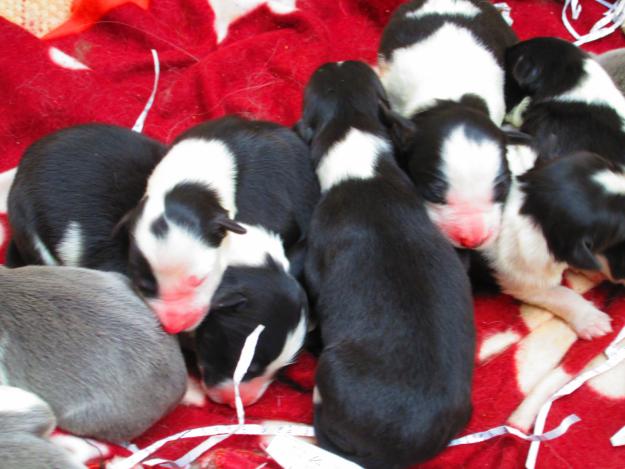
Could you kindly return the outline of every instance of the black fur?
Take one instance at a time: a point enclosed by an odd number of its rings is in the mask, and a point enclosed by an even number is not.
[[[319,318],[324,347],[319,361],[316,378],[322,401],[315,409],[315,434],[321,446],[371,469],[403,467],[432,457],[444,448],[452,437],[466,425],[471,413],[470,393],[474,347],[473,311],[469,283],[458,257],[428,219],[421,200],[410,181],[396,165],[392,151],[379,154],[375,178],[347,180],[329,189],[316,209],[311,225],[305,273],[311,299]],[[297,127],[311,132],[313,156],[317,164],[333,143],[340,140],[353,128],[376,135],[390,142],[389,133],[379,116],[385,100],[375,75],[365,64],[354,62],[324,65],[314,74],[307,88],[303,118]],[[344,158],[359,158],[347,153]]]
[[[587,76],[583,66],[585,60],[590,60],[589,55],[571,43],[557,38],[535,38],[518,44],[507,51],[506,58],[507,70],[515,79],[521,93],[520,97],[530,96],[532,102],[523,115],[523,131],[534,136],[540,160],[552,159],[579,151],[591,151],[618,163],[625,164],[625,134],[621,118],[613,107],[602,104],[596,104],[553,100],[558,96],[572,89]]]
[[[586,152],[580,152],[543,163],[519,177],[525,198],[521,213],[530,216],[542,230],[550,250],[556,259],[579,269],[596,270],[600,268],[596,255],[601,254],[605,255],[615,278],[625,278],[625,259],[621,253],[625,250],[625,195],[607,193],[592,177],[603,170],[622,171],[619,167],[598,155]]]
[[[37,235],[58,263],[63,263],[56,249],[71,221],[79,222],[83,235],[84,253],[78,266],[127,273],[128,234],[122,229],[113,236],[114,228],[125,214],[138,203],[144,192],[148,176],[165,152],[163,145],[145,136],[121,127],[99,124],[90,124],[68,128],[44,137],[29,147],[21,159],[8,199],[8,214],[14,238],[7,257],[7,265],[12,266],[44,263],[33,243],[33,235]]]

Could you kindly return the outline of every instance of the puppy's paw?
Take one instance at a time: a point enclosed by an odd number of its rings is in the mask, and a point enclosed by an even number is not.
[[[579,313],[577,318],[574,319],[571,325],[579,337],[586,340],[592,340],[593,338],[600,337],[612,332],[611,321],[612,321],[611,317],[595,308],[589,308]]]

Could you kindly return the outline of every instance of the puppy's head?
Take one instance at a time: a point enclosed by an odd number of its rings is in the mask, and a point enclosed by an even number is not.
[[[412,123],[391,110],[386,93],[381,82],[371,67],[360,61],[344,61],[346,62],[327,63],[318,68],[311,77],[305,89],[303,114],[295,129],[306,142],[310,143],[333,123],[339,132],[345,130],[340,127],[356,127],[376,133],[382,128],[389,132],[390,136],[396,143],[405,139],[412,129]]]
[[[247,336],[260,324],[266,326],[259,338],[252,362],[240,386],[240,395],[245,406],[255,403],[263,394],[279,369],[291,363],[302,346],[305,338],[308,310],[306,295],[297,281],[285,271],[281,265],[268,256],[266,264],[261,267],[229,267],[214,297],[211,312],[204,320],[196,331],[196,346],[198,362],[206,392],[213,401],[235,406],[233,375]]]
[[[600,257],[606,258],[615,278],[625,274],[625,178],[625,174],[611,162],[593,153],[579,152],[540,164],[518,178],[525,196],[521,212],[531,217],[542,230],[549,248],[557,260],[582,270],[605,270]]]
[[[524,93],[537,98],[544,98],[559,95],[575,87],[584,74],[584,60],[589,57],[586,53],[571,43],[561,39],[550,37],[540,37],[521,42],[509,48],[506,52],[505,60],[507,77],[515,82]]]
[[[211,298],[220,282],[226,266],[222,258],[222,243],[228,232],[245,233],[245,229],[229,218],[226,210],[220,205],[218,197],[211,189],[195,183],[179,183],[165,193],[164,197],[147,197],[123,220],[129,231],[129,275],[136,288],[155,312],[167,333],[176,333],[196,327],[208,312]]]
[[[430,218],[456,247],[475,249],[487,244],[498,235],[503,203],[509,190],[510,174],[506,157],[507,136],[480,111],[458,103],[447,102],[415,116],[416,130],[403,156],[408,172],[425,201]]]

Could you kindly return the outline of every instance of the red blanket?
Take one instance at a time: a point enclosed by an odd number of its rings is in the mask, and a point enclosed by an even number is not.
[[[258,7],[230,23],[224,19],[237,2],[230,0],[153,0],[146,11],[140,7],[141,1],[115,7],[95,25],[80,33],[43,41],[0,17],[0,172],[14,168],[26,146],[47,133],[74,124],[97,121],[132,127],[151,91],[153,79],[151,48],[157,49],[161,62],[161,76],[155,103],[147,118],[145,133],[166,141],[198,122],[232,112],[292,125],[300,115],[303,86],[315,68],[323,62],[350,59],[375,60],[380,32],[399,0],[298,0],[294,12],[290,0],[257,1]],[[601,353],[614,335],[590,342],[578,340],[568,327],[548,313],[519,304],[507,296],[476,298],[478,341],[474,387],[474,413],[466,434],[508,423],[530,431],[537,409],[553,391],[588,365],[602,360]],[[625,424],[625,364],[621,365],[555,403],[547,421],[547,431],[572,412],[583,419],[560,438],[541,444],[537,468],[625,468],[625,447],[613,448],[608,438]],[[449,448],[425,467],[523,467],[530,443],[511,436],[503,436],[479,444]],[[311,395],[275,382],[259,402],[247,409],[248,422],[272,419],[311,423]],[[515,29],[522,38],[538,35],[555,35],[570,39],[560,20],[561,3],[549,0],[509,0]],[[135,442],[139,447],[187,428],[237,421],[232,409],[207,402],[202,407],[182,405]],[[202,457],[202,467],[244,468],[279,467],[261,450],[257,437],[232,437]],[[616,331],[625,324],[625,298],[612,296],[610,287],[600,286],[587,293],[613,317]],[[307,389],[313,386],[315,360],[305,353],[289,371],[290,376]],[[585,31],[597,20],[602,9],[592,0],[581,0],[585,10],[577,29]],[[197,439],[169,443],[157,455],[174,459],[198,443]],[[619,31],[608,38],[584,47],[596,52],[625,46],[623,35]],[[0,261],[9,233],[5,214],[0,213]],[[0,212],[5,210],[6,191],[0,174]],[[577,288],[589,288],[577,278]],[[124,449],[116,448],[117,454],[130,454]]]

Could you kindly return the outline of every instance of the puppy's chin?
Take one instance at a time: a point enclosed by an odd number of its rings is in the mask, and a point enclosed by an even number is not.
[[[251,380],[242,382],[239,386],[240,397],[244,406],[253,405],[262,397],[272,380],[264,376],[260,376]],[[204,389],[208,397],[215,403],[228,405],[235,409],[236,403],[234,384],[230,381],[218,385],[209,387],[204,384]]]

